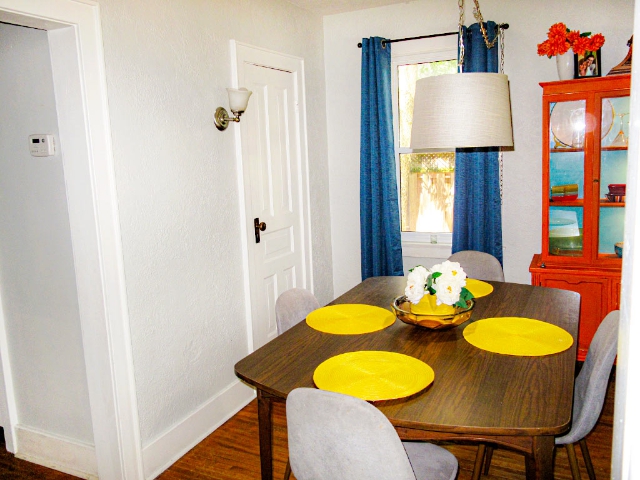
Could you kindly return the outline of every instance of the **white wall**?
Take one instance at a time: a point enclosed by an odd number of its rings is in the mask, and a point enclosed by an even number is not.
[[[640,364],[640,332],[637,319],[638,299],[640,295],[640,256],[636,251],[635,239],[640,238],[640,225],[637,190],[640,183],[640,169],[638,164],[640,140],[640,98],[638,94],[640,87],[640,65],[636,62],[633,67],[632,84],[630,130],[630,138],[628,154],[631,161],[628,166],[627,183],[630,188],[626,199],[625,218],[625,251],[623,259],[623,269],[621,303],[621,312],[616,377],[614,428],[611,479],[631,479],[640,469],[640,441],[636,433],[640,425],[640,414],[637,406],[640,401],[640,387],[637,381]],[[635,4],[634,24],[635,36],[640,35],[640,5]]]
[[[212,120],[216,107],[229,105],[225,88],[231,85],[229,39],[301,57],[305,60],[311,206],[314,217],[313,254],[315,292],[321,303],[333,300],[325,128],[325,92],[321,17],[297,8],[282,0],[208,1],[100,0],[114,157],[141,433],[144,447],[155,445],[179,423],[222,396],[236,381],[233,365],[248,353],[244,299],[239,205],[233,125],[225,132],[217,131]],[[226,405],[227,413],[238,405]]]
[[[505,71],[510,81],[515,148],[513,152],[504,152],[503,240],[505,277],[508,282],[530,283],[529,264],[533,255],[541,250],[541,89],[538,82],[558,80],[554,59],[537,56],[536,45],[545,39],[549,26],[561,20],[568,28],[602,33],[607,40],[602,50],[603,72],[607,72],[624,58],[628,50],[626,43],[633,32],[633,3],[625,0],[598,1],[594,0],[553,2],[546,0],[540,2],[485,0],[480,4],[484,18],[511,25],[505,34]],[[331,215],[335,295],[339,295],[360,282],[359,187],[360,63],[360,50],[356,45],[363,37],[380,36],[395,39],[457,30],[458,10],[456,2],[443,2],[435,0],[420,0],[391,6],[329,16],[324,19],[325,62],[327,85],[327,110],[332,115],[328,126]],[[468,1],[465,17],[467,25],[473,23],[472,6]]]
[[[89,444],[93,444],[93,436],[80,325],[61,148],[54,157],[35,158],[28,153],[28,134],[49,133],[58,134],[58,130],[47,32],[0,24],[0,106],[0,251],[0,297],[4,314],[11,371],[14,383],[19,426]]]

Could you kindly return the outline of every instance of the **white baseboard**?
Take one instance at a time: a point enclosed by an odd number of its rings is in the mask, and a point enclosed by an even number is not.
[[[165,470],[250,402],[255,396],[255,391],[237,379],[230,386],[208,401],[182,421],[147,445],[143,447],[143,455],[144,475],[146,479],[153,479]]]
[[[16,450],[15,457],[85,479],[98,479],[98,474],[95,447],[90,445],[21,425],[17,425],[15,429],[16,435],[15,442]]]

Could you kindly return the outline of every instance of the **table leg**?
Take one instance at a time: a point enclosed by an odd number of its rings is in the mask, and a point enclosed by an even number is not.
[[[554,436],[534,436],[532,444],[532,453],[526,455],[526,476],[527,480],[553,480],[553,464],[554,440]]]
[[[257,389],[258,413],[259,435],[261,470],[261,476],[262,480],[272,480],[273,475],[272,436],[272,411],[273,397]]]
[[[482,466],[485,459],[486,450],[486,446],[483,442],[478,445],[478,451],[476,455],[476,460],[474,464],[474,467],[472,475],[472,479],[476,480],[480,478]]]

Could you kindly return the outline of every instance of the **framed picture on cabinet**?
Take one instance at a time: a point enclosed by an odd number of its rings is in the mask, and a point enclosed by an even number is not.
[[[596,51],[586,51],[582,54],[574,54],[574,79],[582,78],[601,77],[601,51],[600,49]]]

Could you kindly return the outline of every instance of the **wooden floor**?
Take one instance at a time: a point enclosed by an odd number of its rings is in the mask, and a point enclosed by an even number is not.
[[[0,479],[5,480],[38,480],[42,479],[51,480],[57,480],[76,479],[76,477],[59,472],[16,458],[6,450],[3,430],[0,426]]]
[[[247,406],[158,477],[162,480],[205,479],[228,480],[260,479],[256,400]],[[613,419],[613,398],[614,382],[611,382],[602,415],[594,431],[586,438],[598,480],[610,478],[610,468]],[[30,479],[59,480],[76,478],[17,459],[5,451],[4,445],[0,445],[0,479]],[[498,449],[494,453],[490,474],[482,479],[525,479],[524,459],[522,455]],[[274,478],[282,479],[287,456],[285,415],[283,408],[276,405],[274,423]],[[460,466],[458,480],[470,480],[477,447],[472,445],[452,445],[445,445],[458,459]],[[556,480],[571,479],[565,448],[557,448],[554,476]],[[580,453],[578,454],[583,479],[588,479]]]

